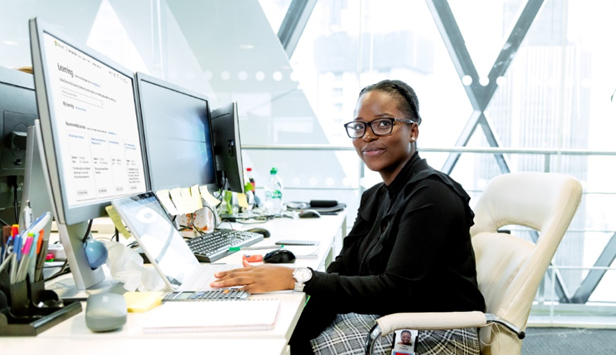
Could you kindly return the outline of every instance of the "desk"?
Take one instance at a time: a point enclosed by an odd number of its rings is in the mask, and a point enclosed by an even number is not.
[[[253,298],[276,298],[281,300],[278,317],[274,329],[265,331],[248,331],[159,334],[143,334],[142,325],[147,319],[148,313],[129,313],[126,325],[121,330],[107,333],[92,333],[85,325],[85,302],[82,312],[35,337],[0,337],[3,353],[47,353],[60,347],[63,354],[82,353],[104,354],[125,352],[156,354],[161,353],[168,354],[184,349],[199,349],[206,353],[220,354],[289,354],[288,342],[305,304],[305,294],[284,291],[250,296]],[[314,259],[300,259],[291,267],[308,266],[322,271],[339,251],[346,232],[346,215],[342,213],[337,216],[324,216],[318,219],[276,219],[257,226],[270,230],[271,237],[255,245],[270,245],[281,239],[317,240],[321,243],[318,257]],[[236,253],[220,260],[226,263],[240,263],[242,253]],[[256,225],[243,225],[241,229],[248,229]]]

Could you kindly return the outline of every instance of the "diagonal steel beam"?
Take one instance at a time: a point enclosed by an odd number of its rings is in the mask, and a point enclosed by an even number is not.
[[[499,146],[498,138],[485,115],[485,110],[492,98],[498,86],[497,79],[505,74],[543,3],[543,0],[528,0],[522,12],[497,58],[488,75],[489,82],[485,86],[481,85],[479,76],[467,48],[463,37],[447,0],[426,0],[427,4],[459,76],[461,81],[467,76],[473,80],[469,85],[463,85],[466,93],[473,108],[473,112],[457,141],[455,146],[466,146],[476,128],[479,124],[490,146],[495,147]],[[556,276],[557,283],[555,288],[561,302],[570,302],[561,275],[557,271]],[[443,166],[442,171],[450,174],[460,157],[460,153],[451,153]],[[502,173],[510,172],[509,165],[502,153],[496,153],[495,157]],[[532,236],[536,240],[538,236],[536,231]]]
[[[279,39],[289,58],[291,57],[304,30],[314,8],[316,4],[317,0],[293,0],[290,5],[279,29],[278,34]]]
[[[473,117],[482,117],[497,88],[497,79],[504,75],[543,3],[543,0],[532,0],[528,1],[490,71],[488,75],[489,82],[485,86],[481,85],[476,68],[473,63],[459,28],[447,0],[426,0],[433,17],[461,80],[468,75],[473,81],[464,87],[474,111],[479,111],[479,116],[474,113],[456,142],[456,146],[465,146],[475,129],[475,126],[468,126],[483,123],[482,128],[491,147],[499,147],[497,136],[486,120],[477,120]],[[451,172],[459,159],[460,153],[451,153],[444,165],[442,171]],[[503,155],[499,153],[495,157],[502,173],[506,173],[510,171],[508,164]]]
[[[590,296],[594,291],[605,274],[607,270],[601,270],[593,269],[595,270],[590,270],[571,299],[571,303],[576,303],[583,304],[587,302]],[[616,233],[614,233],[604,249],[596,261],[593,267],[608,267],[613,263],[616,258]]]

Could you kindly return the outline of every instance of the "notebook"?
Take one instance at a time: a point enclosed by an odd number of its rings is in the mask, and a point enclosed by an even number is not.
[[[201,264],[197,259],[171,221],[154,193],[147,192],[140,194],[122,198],[112,201],[113,206],[120,216],[144,251],[149,260],[161,276],[170,290],[175,291],[202,291],[211,289],[210,284],[214,279],[214,272],[242,267],[242,265],[226,264]]]
[[[250,330],[268,330],[274,327],[278,313],[280,300],[276,299],[255,299],[249,300],[198,302],[167,302],[149,312],[149,316],[144,323],[143,328],[144,333],[172,333],[195,332],[208,332]]]

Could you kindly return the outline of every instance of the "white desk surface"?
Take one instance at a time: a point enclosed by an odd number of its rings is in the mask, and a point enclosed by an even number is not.
[[[306,298],[305,293],[295,293],[290,291],[250,296],[254,298],[276,298],[281,300],[279,315],[273,330],[153,334],[143,334],[142,325],[147,319],[148,313],[129,313],[127,322],[121,330],[105,333],[93,333],[85,325],[85,301],[82,312],[34,337],[0,337],[3,352],[24,354],[49,352],[61,348],[62,354],[83,353],[101,354],[120,353],[124,350],[131,353],[164,354],[191,349],[198,349],[205,353],[244,354],[289,354],[288,342],[305,304]],[[293,264],[287,264],[291,267],[308,266],[318,269],[324,269],[324,264],[334,245],[334,238],[345,222],[345,214],[334,216],[326,216],[316,219],[292,219],[282,218],[255,225],[233,225],[238,229],[247,229],[258,226],[269,230],[272,236],[255,245],[271,245],[281,239],[318,240],[321,244],[319,255],[316,259],[299,259]],[[221,262],[239,264],[244,252],[238,252],[218,261]],[[257,250],[251,253],[268,251]]]

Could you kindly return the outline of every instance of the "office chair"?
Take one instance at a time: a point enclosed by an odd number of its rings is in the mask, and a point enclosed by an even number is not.
[[[582,192],[581,184],[574,177],[553,173],[521,172],[497,176],[488,184],[475,207],[475,223],[471,229],[471,237],[476,256],[478,285],[486,301],[486,312],[416,313],[400,313],[380,317],[366,338],[365,347],[366,354],[371,354],[376,340],[379,336],[385,336],[397,329],[435,330],[439,329],[480,328],[479,335],[482,355],[520,354],[524,332],[533,301],[540,283],[580,203]],[[510,234],[498,232],[501,227],[515,225],[528,227],[540,233],[535,244]]]

